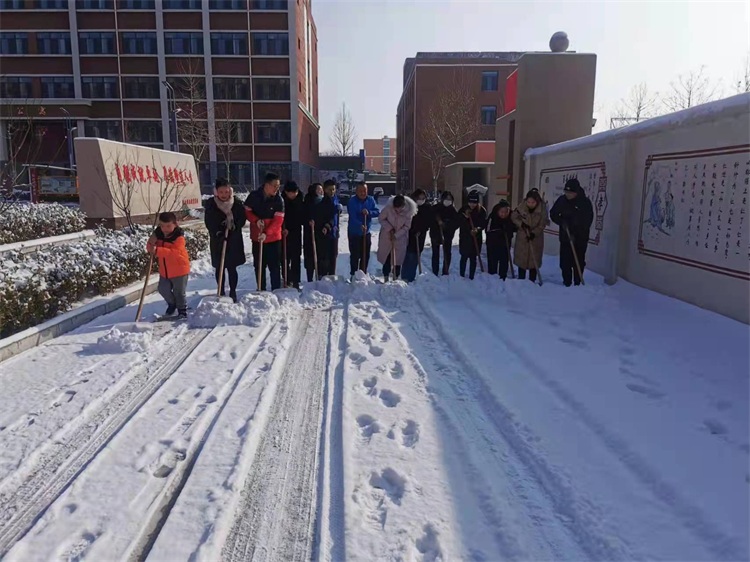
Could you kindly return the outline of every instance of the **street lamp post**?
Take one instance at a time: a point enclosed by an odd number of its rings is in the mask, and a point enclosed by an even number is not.
[[[66,135],[70,170],[74,172],[76,167],[75,160],[73,145],[73,131],[78,129],[72,127],[72,118],[68,110],[60,106],[60,110],[65,114]]]
[[[177,123],[177,112],[175,91],[173,87],[168,81],[165,80],[161,82],[167,88],[168,102],[168,107],[170,115],[170,133],[172,150],[175,152],[179,152],[179,145]]]

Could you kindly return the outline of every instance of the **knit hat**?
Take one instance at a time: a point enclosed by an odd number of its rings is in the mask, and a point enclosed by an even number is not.
[[[289,180],[291,181],[287,181],[284,187],[284,191],[287,192],[294,192],[299,191],[299,187],[297,183],[293,181]]]
[[[480,201],[480,197],[478,192],[474,191],[470,193],[469,194],[467,199],[468,203],[477,203],[477,205]]]
[[[579,193],[582,189],[580,182],[575,178],[570,178],[566,183],[564,187],[564,191],[569,192],[574,192]]]

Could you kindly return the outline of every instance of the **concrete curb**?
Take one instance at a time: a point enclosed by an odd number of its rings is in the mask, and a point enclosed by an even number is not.
[[[74,233],[49,237],[26,241],[0,245],[0,255],[13,251],[19,251],[23,254],[34,252],[46,247],[63,245],[88,239],[95,236],[95,230],[85,230]]]
[[[56,317],[41,324],[0,340],[0,362],[1,362],[83,325],[98,317],[123,307],[139,298],[143,284],[143,280],[118,290],[111,295],[97,298],[94,301]],[[159,277],[158,275],[151,275],[145,294],[151,294],[157,289]]]

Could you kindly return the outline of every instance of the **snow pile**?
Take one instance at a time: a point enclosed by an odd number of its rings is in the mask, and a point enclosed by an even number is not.
[[[261,293],[251,293],[244,296],[238,304],[212,299],[203,299],[189,318],[190,327],[209,328],[220,326],[233,326],[237,325],[260,326],[274,316],[280,307],[279,299],[272,293],[265,292]]]
[[[327,308],[333,305],[335,301],[334,296],[315,290],[311,290],[309,291],[303,291],[299,299],[299,303],[303,309],[322,309]]]
[[[58,204],[15,204],[5,211],[0,222],[0,244],[6,244],[79,232],[85,229],[86,216],[76,208],[71,208]]]
[[[100,353],[109,353],[114,354],[128,352],[146,352],[150,350],[153,343],[151,326],[133,324],[133,327],[121,327],[115,326],[106,334],[98,339],[92,351],[96,351]]]

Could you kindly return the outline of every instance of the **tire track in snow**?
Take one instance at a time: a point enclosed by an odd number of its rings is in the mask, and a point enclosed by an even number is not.
[[[650,491],[653,496],[676,516],[688,530],[702,542],[717,558],[729,560],[741,559],[746,552],[736,539],[727,535],[706,518],[702,511],[683,497],[677,489],[664,480],[655,468],[633,450],[624,439],[607,429],[588,408],[558,382],[527,352],[507,335],[502,326],[498,326],[482,309],[464,298],[460,298],[462,302],[487,324],[493,327],[492,333],[501,339],[505,346],[528,366],[531,374],[586,425],[593,434],[597,436],[614,457],[618,459],[627,470]],[[454,348],[460,349],[454,339],[447,335],[441,320],[430,309],[430,315]],[[481,378],[481,374],[473,367],[477,376]],[[492,396],[488,390],[488,397]]]
[[[240,505],[226,543],[222,550],[222,559],[239,561],[254,560],[274,560],[297,561],[310,559],[313,547],[316,503],[318,449],[322,410],[322,382],[327,370],[328,334],[330,330],[330,311],[303,311],[301,325],[287,357],[287,361],[271,412],[253,463],[242,490]]]
[[[0,489],[0,556],[4,555],[16,541],[22,537],[63,491],[98,454],[134,414],[191,354],[208,335],[211,329],[192,330],[164,354],[131,373],[127,382],[108,400],[64,435],[47,445],[33,464],[18,473]]]
[[[498,436],[507,444],[510,452],[522,466],[523,473],[532,476],[538,490],[554,511],[556,520],[564,526],[569,536],[588,559],[605,560],[631,559],[633,555],[625,544],[615,545],[600,524],[603,518],[591,504],[577,497],[573,491],[558,474],[556,469],[547,462],[519,432],[511,412],[497,400],[485,382],[482,374],[474,365],[447,330],[440,319],[422,297],[418,295],[417,300],[420,311],[415,311],[415,317],[421,314],[430,320],[432,330],[443,344],[436,348],[450,354],[469,376],[463,378],[471,393],[471,402],[476,403],[497,432]],[[557,557],[568,556],[562,550]],[[537,515],[531,514],[532,519]]]

